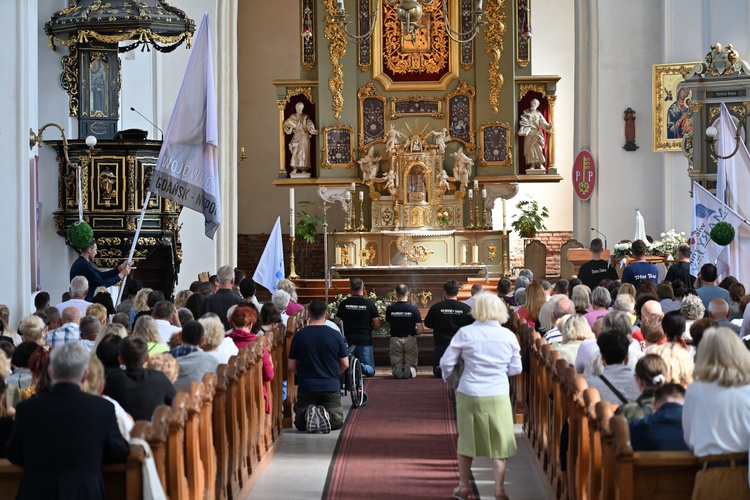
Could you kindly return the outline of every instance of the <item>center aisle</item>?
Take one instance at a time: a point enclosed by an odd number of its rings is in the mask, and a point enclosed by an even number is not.
[[[291,429],[285,430],[280,449],[260,477],[248,498],[291,500],[317,498],[342,500],[399,498],[404,499],[450,499],[453,487],[459,482],[455,450],[456,438],[452,404],[442,382],[430,375],[400,381],[389,377],[377,377],[366,380],[367,404],[359,409],[349,409],[349,397],[342,398],[347,414],[344,429],[327,435],[310,435]],[[519,454],[509,461],[506,482],[508,494],[513,499],[550,499],[550,492],[522,432],[517,432]],[[488,459],[475,459],[473,470],[478,498],[493,498],[492,468]]]
[[[458,471],[456,459],[456,429],[452,405],[442,380],[432,377],[419,377],[406,380],[383,378],[367,380],[368,403],[364,407],[351,411],[341,434],[332,462],[323,498],[334,500],[352,499],[365,492],[368,498],[376,499],[397,498],[430,499],[441,498],[458,483]]]

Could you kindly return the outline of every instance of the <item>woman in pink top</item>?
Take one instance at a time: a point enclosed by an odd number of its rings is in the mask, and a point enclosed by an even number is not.
[[[239,349],[245,348],[251,343],[256,342],[257,336],[251,331],[254,324],[257,320],[257,312],[255,308],[249,305],[240,305],[234,311],[231,316],[230,321],[234,329],[226,336],[231,338]],[[263,363],[262,376],[263,382],[268,382],[274,379],[274,372],[272,362],[266,346],[263,346]],[[265,385],[264,384],[263,390],[266,414],[270,414],[270,406]]]
[[[304,308],[301,304],[297,303],[298,297],[296,293],[296,287],[293,282],[287,279],[284,279],[278,282],[278,289],[286,291],[290,296],[290,301],[285,311],[288,316],[292,316]]]

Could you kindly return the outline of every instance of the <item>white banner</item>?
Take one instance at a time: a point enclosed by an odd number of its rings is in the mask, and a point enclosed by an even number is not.
[[[729,208],[699,184],[694,181],[693,186],[693,215],[692,219],[690,273],[697,276],[702,265],[709,263],[716,264],[718,258],[724,247],[717,245],[710,237],[710,231],[718,222],[725,221],[732,225],[736,232],[743,221],[738,214]]]
[[[221,203],[220,199],[217,155],[218,137],[216,102],[213,69],[212,52],[208,14],[204,14],[187,67],[181,88],[167,130],[150,186],[151,191],[172,201],[203,214],[205,218],[205,234],[212,239],[221,221]]]
[[[280,218],[278,216],[257,267],[253,275],[253,280],[267,289],[273,294],[277,290],[278,282],[285,278],[284,269],[284,259]]]

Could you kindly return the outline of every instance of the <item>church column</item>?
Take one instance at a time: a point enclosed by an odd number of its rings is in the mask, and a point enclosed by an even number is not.
[[[598,79],[599,56],[598,49],[598,0],[575,0],[575,44],[576,50],[575,67],[575,81],[574,154],[576,155],[583,149],[587,149],[591,152],[597,166],[599,166],[598,149],[598,99],[599,94]],[[582,201],[575,195],[573,199],[573,213],[574,219],[573,238],[585,244],[589,241],[591,233],[589,228],[598,226],[598,203],[599,179],[589,201]]]
[[[217,265],[237,265],[237,224],[238,214],[237,169],[238,153],[237,136],[238,114],[237,69],[237,20],[238,0],[219,0],[217,4],[217,19],[215,23],[217,46],[215,51],[216,57],[215,73],[217,96],[219,139],[218,157],[220,172],[220,192],[222,204],[222,222],[215,241]]]
[[[4,271],[3,302],[11,311],[10,324],[17,325],[25,311],[33,310],[32,296],[36,290],[35,281],[35,255],[32,245],[35,235],[31,208],[34,165],[34,152],[29,149],[29,129],[38,130],[37,115],[37,85],[38,47],[37,0],[17,0],[3,3],[3,15],[0,19],[0,42],[6,47],[14,47],[5,58],[5,70],[7,77],[0,82],[0,89],[6,98],[0,102],[5,128],[0,137],[0,144],[4,157],[4,168],[0,169],[0,181],[6,195],[0,199],[0,211],[3,215],[3,231],[10,239],[0,247],[0,258]]]

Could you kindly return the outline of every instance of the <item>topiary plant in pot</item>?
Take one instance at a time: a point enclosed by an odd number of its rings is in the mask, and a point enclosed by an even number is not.
[[[520,212],[511,223],[512,228],[519,233],[522,238],[530,238],[535,236],[537,231],[547,229],[543,221],[550,216],[547,207],[543,206],[539,206],[538,202],[532,199],[527,199],[517,202],[516,207]]]

